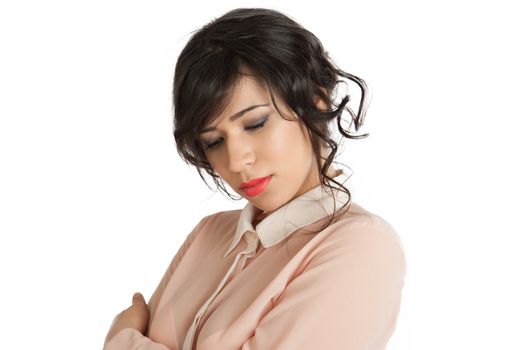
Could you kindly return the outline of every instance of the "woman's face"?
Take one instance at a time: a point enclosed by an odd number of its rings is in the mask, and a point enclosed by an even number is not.
[[[245,198],[262,211],[272,212],[296,197],[318,185],[319,183],[315,158],[306,129],[301,127],[296,114],[289,110],[282,100],[275,95],[276,104],[289,120],[294,116],[295,121],[289,121],[282,118],[274,107],[268,90],[254,78],[249,76],[242,76],[234,91],[232,99],[223,112],[202,130],[214,128],[199,135],[208,160],[215,172],[237,193]],[[272,175],[264,190],[260,193],[250,195],[240,188],[241,183],[260,177]],[[243,111],[246,111],[238,118],[229,118]]]

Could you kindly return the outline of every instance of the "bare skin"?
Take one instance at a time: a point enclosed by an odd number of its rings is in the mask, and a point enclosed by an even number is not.
[[[282,118],[272,103],[270,93],[266,86],[251,75],[242,76],[235,87],[232,97],[222,113],[215,117],[200,135],[207,159],[213,169],[232,189],[252,203],[257,210],[254,222],[256,224],[270,214],[296,197],[319,185],[319,177],[317,165],[307,128],[300,120],[299,116],[289,108],[280,96],[275,96],[275,102],[281,112],[287,115],[287,119]],[[259,195],[251,197],[239,188],[242,183],[254,178],[263,177],[272,175],[271,181],[264,192]],[[319,96],[312,96],[316,105],[321,110],[326,110],[327,106]],[[335,170],[331,164],[328,173],[332,178]],[[323,148],[321,156],[326,159],[328,150]],[[231,119],[246,109],[242,117]]]

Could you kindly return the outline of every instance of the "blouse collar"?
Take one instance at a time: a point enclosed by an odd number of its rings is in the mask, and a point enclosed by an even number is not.
[[[242,210],[239,219],[237,227],[233,240],[224,256],[225,257],[236,247],[243,234],[247,232],[255,232],[263,246],[267,248],[278,243],[296,230],[315,222],[333,213],[334,207],[332,193],[324,191],[321,185],[318,186],[295,198],[291,201],[274,211],[257,224],[255,229],[252,224],[256,211],[254,206],[249,201]],[[347,194],[341,190],[335,189],[336,210],[340,209],[348,199]],[[349,179],[352,174],[352,170],[346,171],[342,169],[337,169],[340,174],[333,178],[345,186],[345,182]]]

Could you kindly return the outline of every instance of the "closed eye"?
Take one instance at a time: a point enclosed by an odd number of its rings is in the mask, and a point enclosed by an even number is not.
[[[268,119],[268,117],[267,115],[264,119],[256,124],[245,127],[245,130],[249,131],[253,131],[258,129],[264,126]],[[207,149],[216,148],[216,146],[220,144],[222,139],[223,138],[219,138],[219,139],[212,141],[211,143],[205,144],[206,148]]]
[[[247,130],[252,130],[257,129],[261,127],[266,123],[267,119],[266,117],[265,119],[260,122],[256,124],[251,126],[247,126],[246,129]]]

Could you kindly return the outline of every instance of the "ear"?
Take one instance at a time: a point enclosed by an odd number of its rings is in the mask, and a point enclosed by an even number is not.
[[[328,107],[321,97],[317,95],[315,95],[314,98],[314,102],[318,109],[324,111],[328,109]],[[325,88],[321,88],[322,91],[324,92],[325,96],[328,96],[327,90]]]

